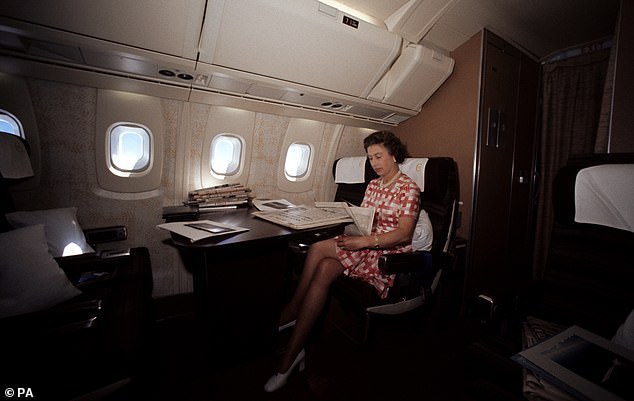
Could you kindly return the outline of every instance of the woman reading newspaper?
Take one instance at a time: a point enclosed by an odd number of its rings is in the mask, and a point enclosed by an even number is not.
[[[264,387],[265,391],[272,392],[284,386],[289,376],[295,368],[304,369],[304,344],[308,335],[325,304],[330,284],[342,274],[365,281],[374,286],[381,297],[385,298],[393,282],[393,277],[384,275],[379,269],[378,260],[381,254],[407,252],[412,250],[411,244],[419,210],[420,189],[412,179],[400,171],[399,164],[408,156],[406,147],[392,132],[380,131],[372,134],[364,139],[364,147],[371,165],[379,177],[368,184],[361,207],[373,206],[376,211],[375,224],[369,236],[354,236],[344,235],[318,242],[310,247],[298,286],[291,300],[282,310],[280,321],[280,330],[293,327],[288,350],[282,357],[276,371],[266,383]]]

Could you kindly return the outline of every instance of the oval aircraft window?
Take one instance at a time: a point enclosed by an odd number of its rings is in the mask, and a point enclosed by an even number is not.
[[[210,167],[213,174],[220,176],[229,176],[234,175],[239,172],[242,149],[242,142],[240,138],[234,135],[220,134],[213,139],[210,146]]]
[[[108,136],[110,144],[109,158],[108,162],[110,170],[115,174],[120,175],[128,175],[137,173],[141,173],[149,169],[151,158],[151,132],[145,127],[140,125],[127,123],[118,123],[112,125]]]
[[[4,110],[0,109],[0,132],[2,132],[18,136],[19,137],[24,138],[24,134],[22,126],[19,120],[12,114]]]
[[[307,175],[308,171],[311,153],[311,145],[304,143],[292,143],[288,148],[285,161],[285,167],[284,169],[287,179],[291,181],[299,181]]]

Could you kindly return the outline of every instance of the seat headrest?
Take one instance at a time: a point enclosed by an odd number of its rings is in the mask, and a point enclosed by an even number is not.
[[[401,171],[411,178],[420,188],[421,192],[424,192],[425,188],[425,168],[429,158],[406,158],[403,163],[399,165]]]
[[[565,166],[561,167],[556,174],[553,180],[552,187],[552,202],[555,221],[559,224],[569,226],[576,223],[575,189],[578,173],[584,169],[595,166],[604,166],[616,164],[634,164],[634,153],[611,153],[609,154],[583,154],[570,156]]]
[[[447,250],[455,235],[457,204],[459,197],[458,172],[456,162],[450,157],[431,157],[427,158],[407,158],[400,166],[401,170],[416,182],[422,191],[421,206],[428,214],[433,230],[433,244],[432,249]],[[361,204],[367,184],[373,179],[379,177],[372,168],[368,159],[364,156],[338,159],[333,165],[333,175],[337,184],[337,190],[335,196],[335,201],[347,201],[357,205]],[[341,169],[350,169],[355,171],[348,173]]]
[[[355,157],[343,157],[336,161],[334,176],[335,176],[335,183],[340,184],[354,184],[367,182],[365,180],[365,170],[367,158],[366,156],[357,156]]]
[[[596,224],[634,232],[634,189],[634,164],[606,164],[583,168],[576,174],[574,195],[575,205],[575,221],[581,223]]]
[[[12,134],[0,133],[0,172],[5,179],[18,179],[30,177],[34,175],[28,152],[27,143],[21,138]]]
[[[336,161],[334,175],[336,184],[353,184],[366,183],[377,177],[370,165],[366,156],[356,156],[352,157],[343,157]],[[407,158],[399,166],[402,172],[406,174],[415,181],[422,191],[424,191],[425,173],[425,167],[429,158]]]

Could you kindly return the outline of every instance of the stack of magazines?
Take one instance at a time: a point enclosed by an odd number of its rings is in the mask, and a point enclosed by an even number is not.
[[[187,205],[198,206],[199,210],[218,208],[235,207],[248,204],[251,191],[251,189],[240,184],[224,184],[222,185],[194,190],[190,191],[188,195],[188,200],[184,203]]]

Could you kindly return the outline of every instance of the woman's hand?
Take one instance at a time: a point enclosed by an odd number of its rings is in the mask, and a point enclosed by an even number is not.
[[[365,248],[371,247],[371,245],[367,240],[372,237],[358,236],[353,236],[343,235],[337,238],[337,245],[341,248],[345,250],[349,250],[354,251]]]
[[[355,251],[366,248],[377,248],[378,241],[378,247],[383,249],[390,248],[403,244],[411,243],[413,233],[415,228],[416,220],[410,217],[404,216],[399,219],[399,226],[394,230],[386,233],[376,234],[369,236],[353,236],[343,235],[337,238],[337,246],[345,250]]]

